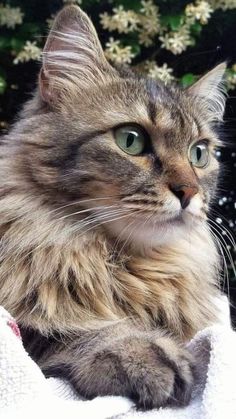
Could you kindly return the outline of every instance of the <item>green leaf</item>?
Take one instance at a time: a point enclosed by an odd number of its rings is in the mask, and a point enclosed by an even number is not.
[[[26,23],[22,24],[18,31],[19,34],[30,36],[39,34],[41,30],[40,26],[38,24],[32,23],[28,22],[30,23]]]
[[[0,50],[3,50],[10,49],[10,39],[6,37],[1,36],[0,39]]]
[[[21,51],[25,43],[24,40],[22,40],[18,38],[11,38],[10,45],[12,50],[16,51],[17,52]]]
[[[0,78],[0,94],[3,94],[5,91],[7,87],[7,84],[5,78],[4,79],[1,75]]]
[[[197,22],[192,25],[191,26],[191,31],[192,35],[197,37],[200,36],[202,29],[202,25],[199,23]]]
[[[194,83],[197,79],[197,75],[196,77],[193,73],[186,73],[185,75],[181,77],[180,82],[182,86],[183,88],[184,86],[184,88],[189,86]]]
[[[131,47],[132,47],[132,51],[135,55],[139,55],[141,53],[141,49],[140,45],[136,44],[132,44]]]
[[[181,25],[183,20],[183,16],[182,14],[180,15],[171,15],[161,16],[161,21],[162,25],[167,26],[173,31],[177,31]]]

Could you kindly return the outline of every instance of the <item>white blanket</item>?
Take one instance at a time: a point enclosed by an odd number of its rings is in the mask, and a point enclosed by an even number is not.
[[[121,397],[99,397],[91,401],[81,400],[69,384],[59,379],[45,379],[41,371],[24,350],[16,323],[6,311],[0,307],[0,419],[9,419],[50,418],[51,414],[56,419],[70,419],[78,418],[87,419],[123,418],[166,419],[236,419],[236,333],[230,328],[228,303],[222,300],[220,309],[223,315],[221,323],[199,332],[188,345],[189,349],[194,353],[197,358],[199,377],[196,383],[190,404],[184,408],[164,408],[147,412],[137,412],[131,401]]]

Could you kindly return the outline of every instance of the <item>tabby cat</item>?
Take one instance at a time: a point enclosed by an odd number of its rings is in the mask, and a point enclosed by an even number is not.
[[[87,398],[108,394],[128,396],[144,409],[169,405],[184,405],[190,401],[195,375],[195,361],[184,345],[197,331],[212,324],[217,318],[216,296],[220,294],[218,286],[219,257],[207,223],[207,214],[216,190],[219,169],[214,148],[220,144],[216,129],[223,117],[225,96],[221,86],[226,64],[220,64],[189,88],[184,90],[174,86],[169,87],[124,68],[114,68],[106,60],[94,27],[87,15],[77,6],[68,6],[58,14],[45,45],[37,90],[26,105],[9,133],[1,139],[0,182],[0,234],[1,238],[0,303],[14,315],[21,327],[27,349],[46,374],[63,376],[69,379],[79,393]]]

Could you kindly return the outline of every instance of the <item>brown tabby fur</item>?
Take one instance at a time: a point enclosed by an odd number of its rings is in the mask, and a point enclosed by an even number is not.
[[[219,141],[214,129],[215,123],[222,117],[223,97],[219,92],[218,85],[225,68],[220,65],[210,77],[217,80],[208,92],[205,78],[187,92],[146,79],[127,70],[112,68],[106,61],[93,26],[84,13],[77,7],[67,7],[58,17],[46,44],[38,90],[22,111],[19,120],[1,141],[0,179],[0,233],[1,237],[0,304],[10,311],[24,330],[33,330],[49,339],[56,337],[57,341],[44,352],[39,362],[48,372],[67,375],[81,393],[90,398],[98,394],[119,394],[131,396],[142,406],[149,407],[164,405],[173,399],[185,404],[189,399],[193,382],[191,357],[177,342],[187,341],[199,330],[216,320],[217,312],[213,298],[217,295],[218,254],[206,221],[206,213],[216,188],[218,164],[212,152]],[[188,214],[184,223],[157,228],[150,216],[160,217],[162,224],[171,217],[174,196],[168,187],[172,182],[197,186],[202,208],[196,217]],[[113,138],[113,127],[126,123],[142,126],[150,136],[152,151],[143,156],[130,156],[117,147]],[[192,168],[186,154],[190,143],[207,138],[212,155],[210,163],[205,169]],[[176,374],[182,384],[175,384]]]

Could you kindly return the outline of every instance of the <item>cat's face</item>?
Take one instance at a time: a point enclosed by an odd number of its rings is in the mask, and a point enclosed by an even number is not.
[[[42,116],[41,147],[28,161],[44,192],[48,190],[64,204],[68,220],[78,221],[85,230],[100,224],[119,240],[130,240],[138,244],[162,244],[179,237],[204,219],[215,191],[219,166],[214,154],[218,139],[214,131],[214,122],[222,117],[224,99],[218,89],[224,70],[223,65],[217,67],[187,92],[174,87],[168,88],[161,83],[140,77],[129,71],[115,70],[105,61],[99,42],[88,18],[76,7],[65,9],[57,19],[54,30],[58,33],[50,35],[45,48],[44,66],[40,78],[41,95],[49,110]]]

